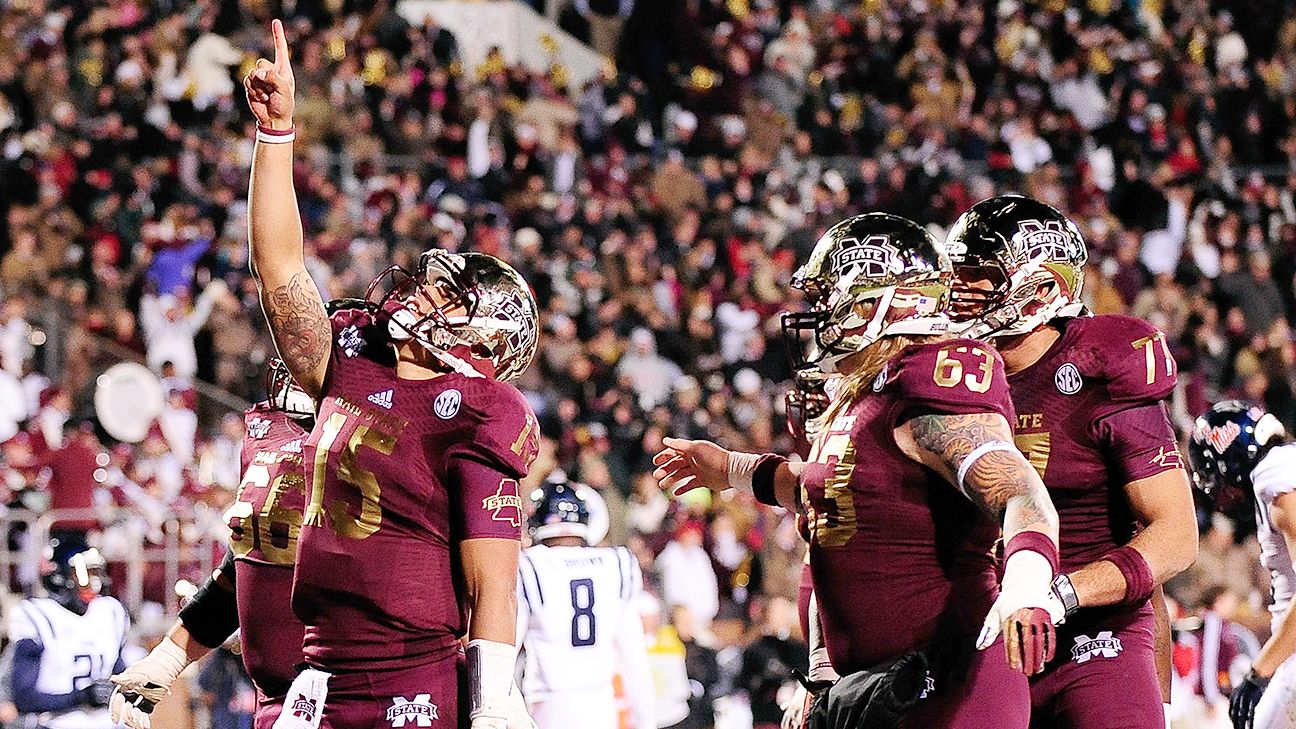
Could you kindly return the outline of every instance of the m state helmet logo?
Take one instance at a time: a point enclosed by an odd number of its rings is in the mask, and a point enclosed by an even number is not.
[[[1019,223],[1018,232],[1014,235],[1014,239],[1026,253],[1028,259],[1043,258],[1047,260],[1074,260],[1085,256],[1083,245],[1067,230],[1062,221],[1023,220]]]
[[[412,700],[397,696],[392,699],[393,705],[386,710],[386,720],[395,728],[403,727],[410,723],[418,727],[431,727],[434,720],[438,719],[438,707],[430,701],[430,694],[424,693],[415,696]]]
[[[512,479],[502,479],[495,494],[482,500],[482,509],[492,512],[491,520],[505,522],[514,527],[521,527],[522,500],[516,493],[518,483]],[[505,486],[511,484],[514,493],[504,493]]]
[[[890,241],[888,236],[879,234],[870,236],[862,240],[855,238],[843,239],[832,257],[833,269],[840,272],[851,266],[859,266],[863,269],[861,278],[879,279],[898,274],[905,269],[899,251]]]
[[[1218,453],[1223,454],[1241,433],[1241,427],[1235,422],[1228,422],[1220,426],[1208,426],[1201,429],[1200,436],[1206,440]]]
[[[1075,663],[1082,664],[1097,658],[1110,659],[1115,658],[1124,650],[1120,639],[1114,636],[1112,631],[1102,631],[1092,638],[1086,635],[1079,635],[1074,638],[1074,645],[1071,652]]]

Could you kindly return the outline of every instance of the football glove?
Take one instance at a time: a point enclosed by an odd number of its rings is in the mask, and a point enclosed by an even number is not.
[[[977,648],[983,650],[993,644],[1000,634],[1004,634],[1007,657],[1010,666],[1028,676],[1038,674],[1053,657],[1056,647],[1055,625],[1064,619],[1065,610],[1052,588],[1053,570],[1047,559],[1037,552],[1022,550],[1012,555],[1007,562],[998,597],[990,609],[977,642]]]
[[[168,694],[171,685],[188,664],[186,651],[168,637],[162,640],[146,657],[126,668],[122,673],[112,676],[111,681],[116,686],[108,703],[112,720],[116,723],[124,723],[132,729],[150,729],[150,715],[157,703]]]
[[[82,690],[82,703],[93,708],[101,708],[109,705],[114,689],[113,684],[108,680],[96,680]]]
[[[1240,684],[1232,690],[1229,705],[1229,716],[1235,729],[1252,729],[1256,707],[1269,683],[1269,679],[1262,678],[1253,670],[1248,672]]]

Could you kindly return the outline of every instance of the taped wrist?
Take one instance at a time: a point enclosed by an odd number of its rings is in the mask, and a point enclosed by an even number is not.
[[[1104,556],[1103,559],[1115,565],[1124,577],[1126,582],[1126,592],[1120,604],[1127,606],[1138,606],[1148,601],[1151,597],[1155,587],[1155,579],[1145,559],[1134,547],[1126,545]]]
[[[743,491],[752,492],[754,485],[754,473],[760,461],[761,455],[734,451],[729,451],[727,455],[726,473],[729,486],[734,489]]]
[[[501,717],[505,715],[506,703],[513,682],[517,651],[516,647],[506,643],[479,639],[469,641],[466,650],[466,656],[469,674],[470,700],[470,720],[482,716]]]
[[[235,593],[217,583],[218,576],[223,572],[219,568],[197,591],[192,598],[180,611],[179,618],[190,635],[200,644],[213,649],[222,645],[239,627],[237,607]],[[232,584],[232,572],[229,577]]]
[[[140,693],[155,702],[160,700],[170,686],[188,664],[188,658],[185,650],[168,637],[164,637],[160,643],[151,650],[146,658],[158,672],[151,677],[162,689],[161,694],[155,698],[149,696],[147,691]]]
[[[757,501],[768,506],[780,506],[777,500],[775,490],[775,483],[777,470],[780,465],[787,463],[786,458],[773,454],[765,454],[760,456],[752,475],[752,491]]]

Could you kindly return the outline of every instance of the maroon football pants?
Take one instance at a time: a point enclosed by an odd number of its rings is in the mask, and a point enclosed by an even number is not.
[[[280,715],[285,696],[267,697],[257,690],[257,705],[254,717],[253,729],[272,729],[274,723]]]
[[[467,715],[466,674],[462,655],[450,659],[392,671],[339,673],[330,676],[320,729],[414,729],[418,728],[447,729],[468,725],[465,717],[460,717],[460,709]]]
[[[933,679],[932,690],[903,721],[902,729],[930,729],[936,727],[947,729],[1027,729],[1030,719],[1030,692],[1028,678],[1009,667],[1003,642],[1001,638],[982,652],[967,643],[939,675]]]
[[[1058,647],[1054,661],[1031,681],[1032,727],[1037,729],[1164,729],[1164,711],[1155,662],[1155,618],[1148,604],[1139,610],[1086,614],[1083,610],[1058,628]]]

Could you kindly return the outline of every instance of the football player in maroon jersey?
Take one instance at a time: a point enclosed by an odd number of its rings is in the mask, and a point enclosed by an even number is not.
[[[1087,248],[1074,224],[1053,207],[1025,197],[1002,196],[982,201],[963,214],[951,229],[947,245],[956,273],[951,315],[964,335],[992,341],[1003,357],[1016,413],[1016,443],[1043,478],[1060,516],[1061,570],[1054,587],[1067,612],[1066,623],[1057,629],[1061,648],[1042,674],[1031,678],[1035,726],[1075,729],[1163,729],[1163,692],[1156,659],[1156,622],[1150,601],[1157,586],[1195,561],[1198,534],[1190,487],[1164,403],[1176,385],[1176,367],[1164,334],[1142,320],[1120,315],[1089,316],[1078,303]],[[1168,685],[1168,657],[1163,670]]]
[[[538,426],[521,393],[508,383],[528,367],[537,346],[536,302],[525,282],[509,265],[485,254],[426,251],[412,273],[397,271],[376,306],[342,312],[330,318],[304,264],[303,233],[292,180],[294,83],[282,23],[273,21],[274,60],[260,59],[245,79],[247,98],[258,124],[249,198],[251,258],[273,339],[295,380],[319,402],[318,421],[305,446],[308,497],[299,543],[292,606],[305,625],[304,656],[309,668],[297,676],[278,725],[332,728],[448,724],[494,729],[530,724],[511,680],[515,661],[516,574],[523,518],[517,488],[538,448]],[[466,677],[459,679],[465,662],[459,638],[467,634]]]
[[[709,442],[669,439],[655,459],[658,481],[678,494],[698,487],[750,489],[761,502],[806,512],[810,534],[810,564],[826,650],[842,679],[816,697],[809,721],[817,727],[928,727],[1024,729],[1029,721],[1028,677],[1054,653],[1053,616],[1047,610],[1057,557],[1056,515],[1038,475],[1012,443],[1013,411],[1000,357],[986,344],[945,336],[951,267],[941,245],[923,228],[904,218],[876,213],[849,218],[827,231],[791,283],[809,298],[810,312],[783,316],[796,368],[809,365],[842,375],[804,465],[779,456],[734,452]],[[1005,574],[1000,582],[992,549],[1002,527],[1007,542]],[[987,651],[1003,634],[1003,648]]]
[[[245,414],[246,433],[240,454],[244,476],[233,505],[225,512],[232,534],[226,559],[181,611],[179,620],[150,654],[111,679],[118,685],[111,700],[112,719],[136,729],[149,729],[151,709],[166,695],[177,676],[188,665],[224,643],[237,628],[241,630],[242,659],[257,692],[256,729],[270,729],[278,716],[301,655],[303,627],[291,610],[291,590],[297,538],[305,506],[303,447],[314,419],[315,404],[294,382],[280,359],[273,359],[267,371],[267,400],[248,409]]]

